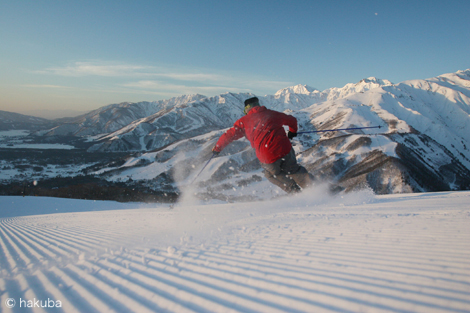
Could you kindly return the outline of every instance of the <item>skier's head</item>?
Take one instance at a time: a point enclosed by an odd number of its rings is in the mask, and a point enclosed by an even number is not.
[[[259,99],[257,97],[253,97],[246,100],[245,99],[244,105],[245,103],[245,107],[244,111],[245,115],[248,114],[248,113],[253,107],[258,106],[259,106]]]

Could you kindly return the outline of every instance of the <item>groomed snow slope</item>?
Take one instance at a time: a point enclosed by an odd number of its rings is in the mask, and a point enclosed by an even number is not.
[[[166,205],[106,202],[26,197],[0,197],[0,312],[27,312],[25,306],[39,304],[60,304],[64,312],[379,312],[470,312],[470,192],[453,192],[376,196],[366,191],[327,199],[320,188],[301,195],[260,202],[230,204],[213,202],[196,204],[189,199],[171,209]],[[52,310],[32,307],[33,312],[48,312]]]

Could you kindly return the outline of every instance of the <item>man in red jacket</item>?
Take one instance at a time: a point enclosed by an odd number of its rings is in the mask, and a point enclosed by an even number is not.
[[[219,139],[212,151],[217,154],[221,152],[228,144],[245,136],[249,141],[254,149],[264,171],[265,176],[268,180],[288,193],[297,192],[311,185],[312,181],[306,169],[298,164],[290,140],[297,135],[297,119],[290,115],[268,109],[264,106],[259,106],[259,100],[256,96],[245,101],[245,115],[234,123],[234,126],[225,132]],[[289,131],[287,136],[283,126],[285,125],[289,127]]]

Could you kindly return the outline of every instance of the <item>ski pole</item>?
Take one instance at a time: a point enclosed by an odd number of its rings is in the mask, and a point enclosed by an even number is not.
[[[216,154],[217,153],[213,153],[212,155],[206,163],[202,168],[198,174],[196,176],[191,183],[192,186],[196,180],[202,172],[207,166],[212,159]]]
[[[380,129],[382,126],[378,125],[380,126],[366,127],[359,127],[353,128],[335,129],[327,130],[309,131],[297,132],[297,134],[313,133],[326,132],[340,131],[353,130],[365,129],[378,128]]]

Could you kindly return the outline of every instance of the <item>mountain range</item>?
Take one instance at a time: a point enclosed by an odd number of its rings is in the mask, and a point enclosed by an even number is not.
[[[239,117],[243,109],[243,101],[254,95],[250,94],[242,94],[227,93],[218,96],[209,98],[201,95],[193,95],[177,97],[167,100],[153,102],[123,103],[106,106],[67,121],[53,128],[37,133],[42,136],[95,136],[97,143],[89,151],[151,151],[183,139],[203,134],[209,131],[230,127]],[[343,98],[356,93],[360,93],[384,85],[391,85],[390,81],[385,81],[369,77],[356,84],[349,84],[341,88],[331,88],[321,92],[308,86],[298,85],[280,90],[273,96],[260,97],[261,104],[278,111],[297,111],[323,101]]]
[[[4,111],[0,110],[0,131],[5,130],[37,130],[55,126],[58,124],[53,121],[46,119],[38,117],[32,116],[16,113]]]
[[[297,85],[280,90],[274,95],[258,96],[262,105],[294,115],[299,120],[299,132],[312,132],[299,135],[293,142],[298,159],[314,176],[319,183],[327,181],[340,185],[348,191],[360,188],[371,188],[377,193],[391,193],[470,189],[470,69],[426,79],[405,81],[397,84],[372,77],[341,87],[320,91],[305,85]],[[137,180],[156,189],[173,191],[190,184],[211,155],[211,149],[220,135],[243,114],[243,101],[254,95],[246,93],[226,93],[213,97],[190,95],[154,102],[124,103],[109,105],[80,116],[63,120],[55,120],[56,125],[35,132],[35,136],[74,136],[85,137],[92,142],[88,152],[124,152],[135,153],[117,166],[95,168],[87,174],[102,176],[109,180]],[[196,180],[198,196],[225,199],[258,198],[280,193],[266,182],[250,144],[244,139],[233,143],[208,165]],[[382,128],[351,131],[317,132],[325,130],[379,126]]]

